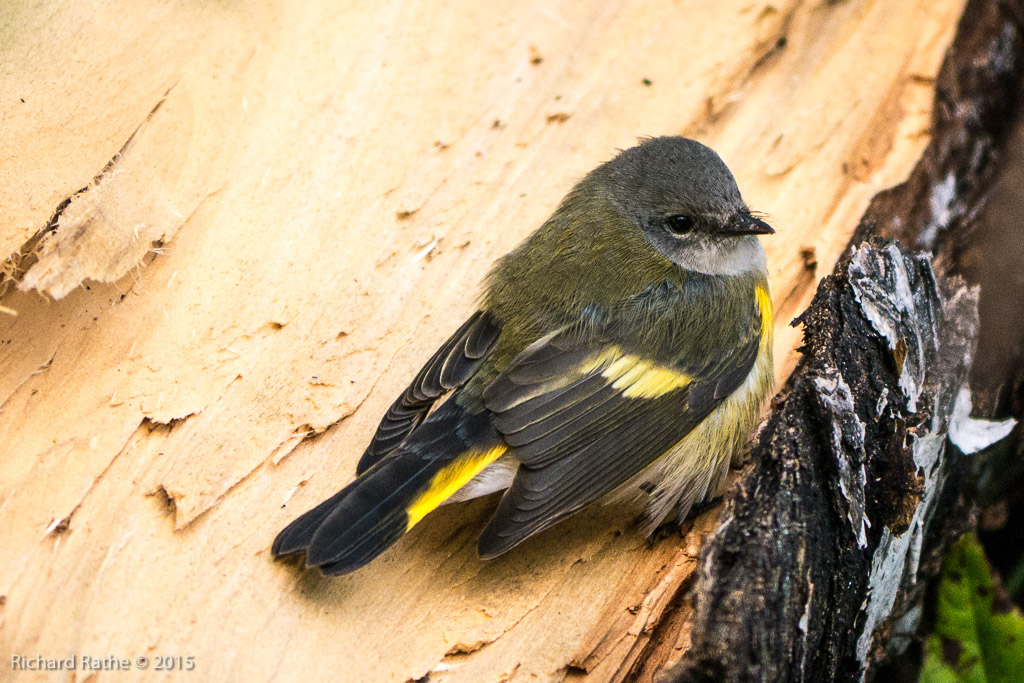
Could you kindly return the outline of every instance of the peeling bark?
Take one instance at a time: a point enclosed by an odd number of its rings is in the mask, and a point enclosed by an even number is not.
[[[970,460],[946,441],[949,435],[966,452],[1005,435],[1013,423],[979,424],[967,417],[971,400],[966,385],[978,332],[977,293],[958,276],[1016,107],[1024,53],[1021,31],[1022,3],[971,1],[937,82],[931,143],[908,182],[878,196],[865,215],[844,259],[821,285],[811,306],[799,319],[805,326],[803,358],[775,403],[776,408],[752,453],[753,465],[729,500],[721,525],[704,549],[696,585],[691,649],[665,679],[674,681],[821,680],[864,680],[890,650],[903,648],[919,622],[924,588],[937,571],[942,551],[966,520],[961,494],[969,476]]]
[[[171,196],[184,159],[154,161],[153,138],[181,133],[175,129],[168,130],[167,119],[173,120],[179,112],[160,113],[171,94],[172,85],[118,151],[86,186],[60,203],[46,226],[34,235],[6,263],[0,263],[0,296],[15,282],[23,290],[36,290],[45,295],[60,299],[88,280],[112,283],[140,265],[149,253],[158,253],[164,241],[169,241],[198,203],[195,198],[184,211]],[[188,104],[176,98],[169,108],[177,110]]]

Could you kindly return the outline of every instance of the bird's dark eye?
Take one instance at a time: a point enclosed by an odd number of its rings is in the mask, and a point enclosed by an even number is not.
[[[675,215],[667,218],[665,222],[667,230],[672,234],[677,235],[685,234],[691,231],[694,227],[694,221],[690,217],[683,215]]]

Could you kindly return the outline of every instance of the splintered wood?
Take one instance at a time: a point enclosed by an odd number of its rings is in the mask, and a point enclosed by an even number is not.
[[[538,226],[577,179],[641,136],[684,133],[715,147],[735,173],[748,205],[769,214],[779,235],[766,239],[776,308],[776,357],[780,379],[793,368],[799,332],[788,325],[835,263],[872,196],[907,176],[927,141],[934,79],[964,0],[819,3],[684,0],[680,2],[463,4],[439,10],[434,3],[258,3],[105,7],[49,2],[0,9],[0,150],[0,289],[0,611],[0,651],[30,655],[192,655],[204,680],[287,680],[442,681],[559,680],[592,671],[597,680],[652,679],[639,655],[655,640],[676,658],[687,644],[685,625],[657,633],[665,609],[683,598],[703,537],[716,527],[716,510],[696,520],[689,536],[646,545],[627,506],[595,506],[490,563],[476,559],[475,542],[495,500],[445,507],[365,570],[333,580],[269,558],[269,543],[286,522],[347,483],[380,415],[436,347],[471,312],[488,266]]]

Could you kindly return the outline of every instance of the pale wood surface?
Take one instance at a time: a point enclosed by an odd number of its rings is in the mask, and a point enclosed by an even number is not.
[[[269,559],[270,540],[288,520],[345,484],[381,413],[435,348],[471,311],[487,266],[536,227],[578,177],[642,135],[686,133],[715,147],[733,170],[750,207],[770,213],[780,235],[767,241],[774,293],[779,377],[791,370],[799,335],[787,323],[806,303],[819,275],[830,270],[872,195],[905,177],[926,143],[933,80],[964,0],[821,3],[684,0],[680,2],[466,3],[439,8],[436,3],[136,3],[115,9],[75,3],[15,3],[0,10],[0,254],[16,253],[81,188],[20,285],[1,299],[0,357],[0,654],[194,655],[203,680],[411,680],[431,672],[431,681],[559,680],[586,668],[596,681],[616,679],[633,663],[674,588],[686,580],[715,512],[698,519],[694,534],[647,547],[622,506],[597,506],[490,563],[477,560],[473,545],[494,500],[443,508],[364,572],[329,580]]]

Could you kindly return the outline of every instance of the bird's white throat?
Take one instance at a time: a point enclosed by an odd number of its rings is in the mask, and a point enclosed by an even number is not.
[[[708,237],[694,234],[679,238],[668,256],[671,260],[684,269],[711,275],[737,275],[754,271],[767,273],[767,265],[766,254],[760,241],[756,236],[750,235],[737,238]]]

